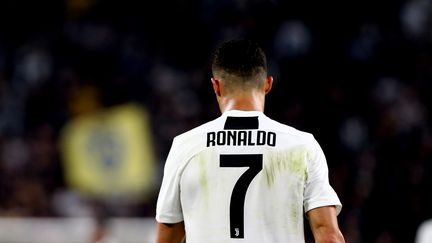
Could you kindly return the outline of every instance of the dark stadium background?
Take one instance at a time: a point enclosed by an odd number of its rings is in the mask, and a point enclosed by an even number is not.
[[[53,203],[58,193],[70,190],[63,176],[64,170],[58,144],[59,131],[74,114],[71,110],[73,93],[83,87],[93,87],[100,95],[103,106],[108,107],[132,101],[142,105],[149,111],[159,176],[173,137],[219,115],[211,88],[209,62],[212,50],[223,40],[240,37],[251,38],[259,42],[268,55],[270,73],[275,77],[275,86],[266,103],[266,113],[277,120],[314,134],[327,156],[331,181],[344,206],[339,218],[341,228],[348,242],[382,243],[413,242],[417,228],[421,222],[432,217],[432,136],[430,110],[432,103],[432,1],[423,0],[346,1],[342,3],[325,1],[239,0],[106,1],[98,0],[44,0],[40,1],[4,0],[0,2],[0,217],[63,217]],[[109,210],[108,216],[154,217],[156,194],[126,210]]]

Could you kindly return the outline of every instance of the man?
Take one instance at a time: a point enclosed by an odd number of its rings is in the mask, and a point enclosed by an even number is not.
[[[295,243],[304,242],[303,213],[307,216],[316,242],[326,242],[339,243],[345,241],[338,227],[337,216],[341,208],[341,204],[335,192],[329,184],[326,160],[319,145],[313,136],[272,120],[263,114],[265,95],[271,90],[273,80],[271,76],[267,76],[267,67],[265,55],[258,45],[248,40],[234,40],[223,43],[215,53],[212,66],[213,78],[211,79],[222,116],[175,138],[165,165],[164,176],[157,204],[157,243],[182,242],[186,237],[187,243],[220,242],[253,242],[266,243],[288,242]]]

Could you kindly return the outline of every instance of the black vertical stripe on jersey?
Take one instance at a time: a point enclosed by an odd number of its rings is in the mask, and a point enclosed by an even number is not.
[[[238,130],[253,129],[257,129],[259,128],[259,124],[258,117],[234,117],[228,116],[225,123],[224,128],[226,130]]]
[[[230,210],[230,232],[231,238],[237,238],[239,239],[244,238],[244,207],[246,194],[249,186],[252,181],[257,174],[261,171],[263,166],[262,161],[263,157],[262,154],[231,154],[227,155],[220,155],[220,167],[250,167],[240,177],[234,187],[231,195]]]

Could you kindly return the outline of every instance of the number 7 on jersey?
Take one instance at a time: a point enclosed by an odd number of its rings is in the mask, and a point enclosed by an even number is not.
[[[246,193],[250,184],[256,175],[262,170],[263,158],[262,154],[225,154],[220,156],[220,167],[250,167],[239,178],[234,187],[231,195],[230,208],[230,232],[231,238],[244,238],[244,206]]]

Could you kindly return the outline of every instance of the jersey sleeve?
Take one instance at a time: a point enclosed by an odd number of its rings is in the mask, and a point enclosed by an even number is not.
[[[336,206],[337,214],[341,212],[342,205],[336,193],[329,183],[327,162],[324,154],[320,146],[317,141],[313,138],[308,155],[307,174],[307,179],[305,187],[304,199],[304,203],[305,213],[315,208],[326,206]]]
[[[156,214],[156,220],[160,223],[177,223],[183,221],[183,215],[180,200],[180,165],[181,167],[180,148],[178,142],[175,138],[174,140],[169,153],[165,164],[163,178],[157,201]]]

